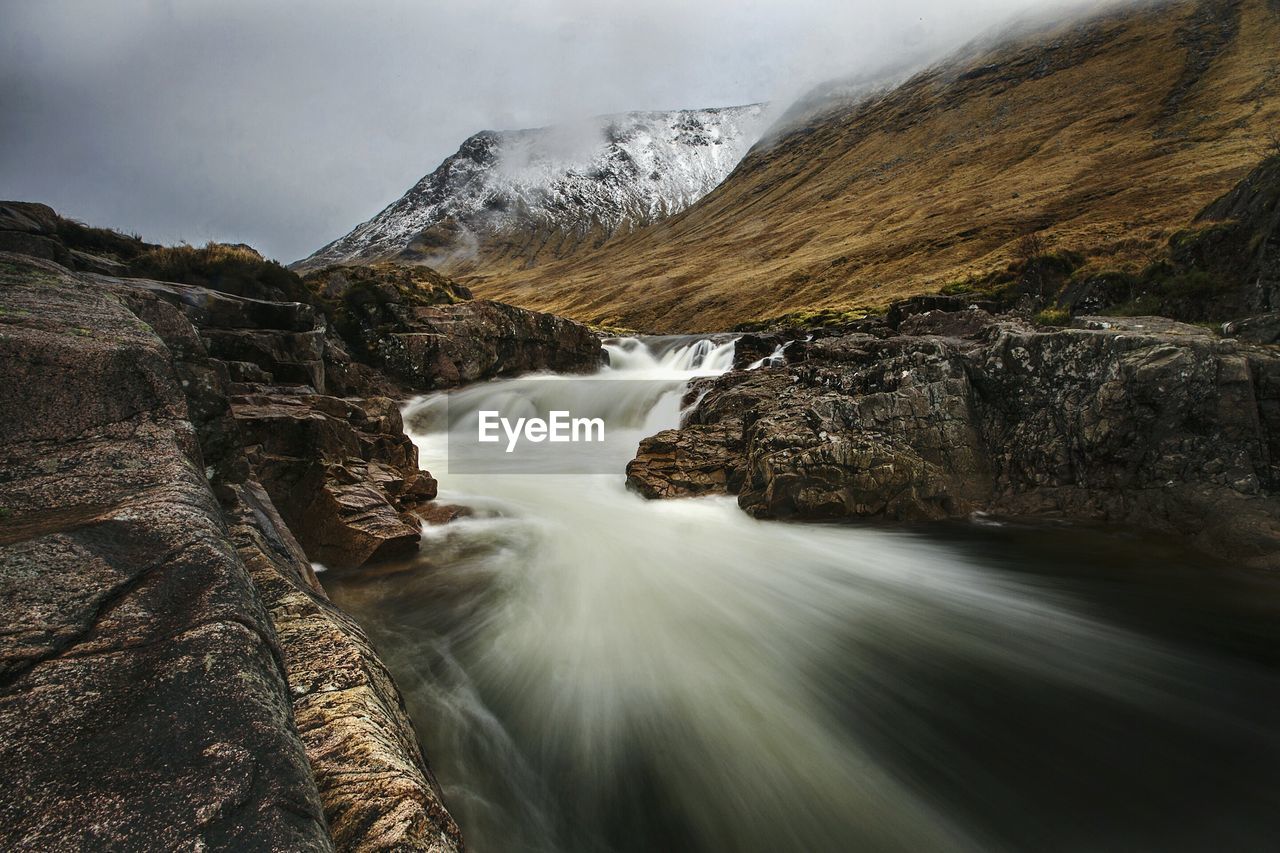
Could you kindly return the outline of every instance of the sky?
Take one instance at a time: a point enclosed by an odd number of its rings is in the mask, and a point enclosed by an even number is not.
[[[1046,6],[1046,0],[527,0],[365,0],[0,0],[0,198],[46,202],[73,219],[141,234],[153,242],[246,242],[284,263],[303,257],[383,209],[478,130],[536,127],[614,112],[789,102],[817,83],[924,57],[937,58],[1017,14]]]

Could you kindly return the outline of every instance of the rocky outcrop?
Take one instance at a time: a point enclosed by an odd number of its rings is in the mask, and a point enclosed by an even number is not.
[[[552,315],[533,312],[498,303],[471,301],[471,291],[426,267],[381,262],[368,267],[329,267],[309,274],[304,281],[326,307],[347,348],[361,360],[379,368],[414,391],[436,390],[496,377],[545,370],[576,373],[596,368],[604,357],[597,337],[583,325]]]
[[[1210,269],[1229,281],[1240,282],[1239,311],[1280,312],[1280,153],[1273,153],[1233,189],[1200,213],[1199,220],[1226,222],[1225,226],[1208,232],[1216,239],[1194,242],[1191,247],[1199,256],[1190,259],[1201,267]]]
[[[413,391],[437,390],[497,377],[540,371],[585,372],[597,368],[605,357],[598,338],[585,326],[565,318],[486,301],[471,301],[471,291],[426,267],[381,262],[369,267],[329,267],[309,274],[304,281],[325,305],[348,349],[360,359],[375,366]]]
[[[418,850],[445,853],[463,848],[459,830],[444,806],[442,792],[428,768],[396,686],[360,626],[330,602],[312,572],[304,554],[265,493],[252,482],[236,490],[228,517],[230,534],[265,603],[283,649],[294,718],[307,755],[335,847],[340,850]]]
[[[454,305],[417,307],[412,313],[412,323],[383,335],[379,347],[379,363],[388,373],[415,389],[428,390],[452,387],[485,379],[546,370],[565,373],[589,372],[599,367],[606,357],[598,337],[586,326],[552,314],[533,312],[496,302],[472,301]]]
[[[148,849],[159,839],[175,848],[332,850],[313,775],[297,732],[276,632],[241,559],[227,538],[217,503],[206,481],[197,438],[166,347],[154,331],[110,296],[44,273],[15,276],[6,261],[0,313],[0,432],[4,437],[0,502],[4,515],[0,565],[0,720],[6,783],[0,795],[0,845],[10,850]]]
[[[1223,325],[1223,335],[1251,342],[1265,344],[1280,344],[1280,313],[1269,313],[1229,322]]]
[[[1261,567],[1280,567],[1280,380],[1280,352],[1219,338],[1202,328],[1154,318],[1083,318],[1071,329],[1037,330],[1007,318],[983,323],[967,308],[944,317],[917,313],[899,320],[900,328],[914,321],[951,333],[880,337],[857,333],[807,344],[803,359],[784,367],[734,373],[693,385],[687,402],[702,398],[680,429],[647,439],[628,469],[628,484],[648,497],[662,497],[720,491],[736,494],[743,509],[761,518],[882,518],[911,521],[965,516],[975,512],[1106,520],[1188,535],[1203,547]]]
[[[588,327],[563,318],[499,303],[469,302],[472,292],[424,265],[380,263],[365,267],[327,267],[302,278],[246,246],[211,243],[203,247],[162,247],[106,229],[91,228],[64,218],[43,204],[0,201],[0,249],[57,263],[65,268],[138,283],[181,306],[212,356],[226,364],[231,380],[242,385],[304,387],[339,396],[403,395],[532,371],[584,372],[594,369],[605,357],[598,340]]]
[[[0,341],[4,475],[0,480],[0,582],[8,623],[0,635],[0,715],[7,733],[0,750],[10,777],[0,797],[0,847],[48,849],[145,849],[161,836],[179,846],[243,849],[461,849],[460,839],[422,756],[396,688],[361,630],[329,602],[269,492],[258,480],[289,470],[288,450],[319,455],[312,463],[327,479],[360,476],[399,520],[396,509],[433,492],[434,481],[419,471],[390,400],[338,401],[301,384],[267,388],[233,381],[228,363],[211,357],[202,330],[275,325],[289,335],[316,321],[305,306],[258,303],[181,285],[73,274],[51,262],[0,254]],[[295,427],[293,435],[263,437],[279,419],[247,415],[256,407],[277,410]]]
[[[410,555],[418,549],[421,524],[411,512],[436,496],[436,480],[418,468],[416,448],[404,433],[398,406],[388,398],[353,400],[314,395],[251,395],[233,397],[231,411],[241,431],[252,470],[267,491],[309,558],[332,568],[355,568],[365,563]]]
[[[342,366],[344,353],[330,353],[323,315],[310,305],[252,300],[188,285],[98,276],[92,282],[122,299],[143,319],[158,327],[181,355],[187,389],[201,389],[200,403],[219,415],[201,435],[202,447],[232,447],[231,455],[265,487],[310,559],[335,568],[354,568],[368,561],[406,556],[417,550],[420,524],[409,512],[435,497],[435,480],[418,469],[416,448],[404,433],[396,403],[384,397],[361,399],[324,396],[330,364]]]

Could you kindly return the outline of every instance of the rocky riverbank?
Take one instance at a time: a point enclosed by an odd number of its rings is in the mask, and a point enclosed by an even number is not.
[[[417,549],[421,514],[431,515],[436,482],[422,470],[391,397],[513,370],[593,368],[602,356],[593,334],[571,322],[457,297],[426,318],[404,317],[400,334],[431,337],[439,322],[468,343],[465,353],[438,347],[415,371],[389,376],[331,324],[343,306],[242,246],[171,250],[68,222],[41,205],[2,203],[0,245],[19,251],[0,253],[0,598],[0,718],[6,731],[0,755],[10,777],[0,798],[0,846],[16,849],[139,849],[162,837],[175,848],[458,850],[462,845],[393,683],[362,630],[329,601],[310,563],[350,568]]]
[[[736,495],[742,510],[761,518],[932,520],[986,513],[1004,516],[1102,521],[1143,527],[1186,537],[1200,547],[1259,568],[1280,569],[1280,351],[1161,318],[1077,318],[1070,328],[1039,328],[1011,316],[996,317],[959,299],[935,297],[898,304],[885,319],[869,319],[829,337],[789,344],[784,365],[736,372],[692,385],[685,402],[693,404],[681,427],[646,439],[628,470],[629,485],[649,498],[716,493]],[[782,338],[744,341],[752,356],[772,349]]]

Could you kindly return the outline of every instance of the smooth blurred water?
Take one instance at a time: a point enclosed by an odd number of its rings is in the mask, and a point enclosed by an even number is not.
[[[803,525],[753,521],[728,498],[648,502],[624,490],[626,453],[612,476],[448,475],[440,500],[472,506],[477,515],[427,530],[421,555],[411,563],[322,578],[335,600],[364,623],[396,676],[452,810],[472,851],[1273,850],[1280,835],[1280,759],[1276,584],[1181,554],[1176,547],[1118,531],[971,524],[907,531],[860,525]],[[641,401],[631,381],[595,392],[636,439],[676,424],[684,381],[728,368],[733,345],[683,340],[616,343],[603,378],[656,380]],[[454,392],[453,405],[480,407],[520,385],[498,382]],[[415,434],[427,470],[445,471],[441,434]],[[409,429],[435,424],[439,398],[425,398],[405,409]],[[530,400],[540,410],[564,401]]]

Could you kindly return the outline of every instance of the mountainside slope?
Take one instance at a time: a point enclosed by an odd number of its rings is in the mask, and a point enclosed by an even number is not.
[[[603,117],[579,124],[528,130],[478,133],[464,142],[457,152],[377,216],[293,266],[304,271],[331,265],[396,259],[425,262],[454,273],[491,265],[522,267],[568,255],[684,209],[717,185],[735,166],[764,129],[764,107],[751,105],[717,109],[630,113]]]
[[[725,328],[741,322],[819,307],[847,310],[874,306],[1004,267],[1017,259],[1026,234],[1036,232],[1044,249],[1081,251],[1090,269],[1142,268],[1164,251],[1169,237],[1242,178],[1268,152],[1280,120],[1280,4],[1268,0],[1185,0],[1123,7],[1080,21],[1048,27],[996,48],[973,48],[885,93],[820,111],[752,151],[714,192],[675,216],[589,252],[527,270],[481,269],[465,280],[478,294],[589,320],[661,332]]]

